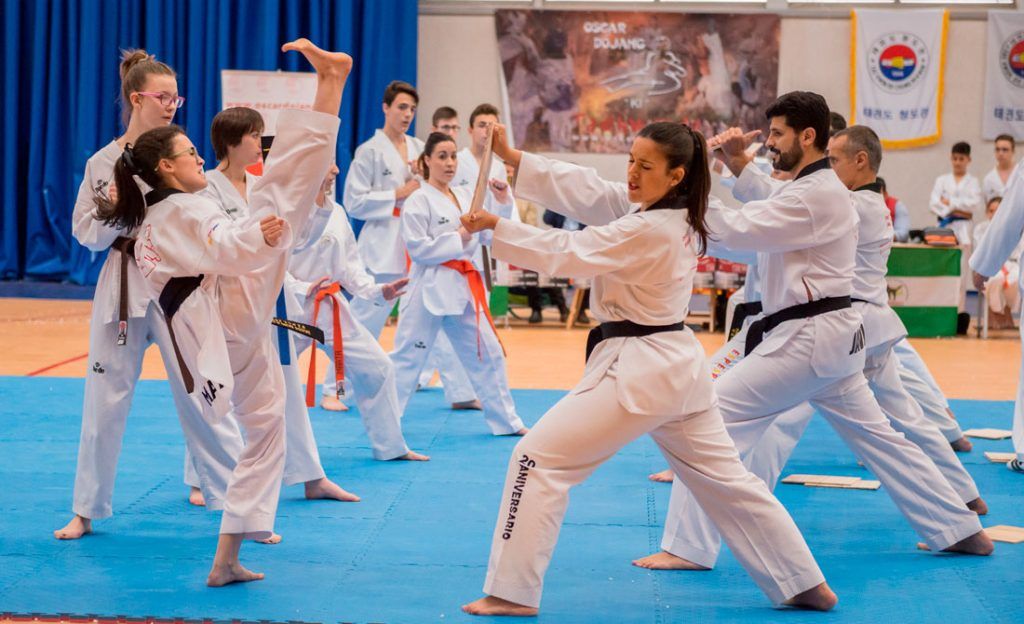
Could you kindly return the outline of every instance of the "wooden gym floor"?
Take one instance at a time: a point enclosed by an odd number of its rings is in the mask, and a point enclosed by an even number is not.
[[[90,301],[77,301],[3,298],[0,304],[0,375],[17,376],[31,375],[82,377],[86,369]],[[916,339],[912,340],[948,397],[966,399],[1011,400],[1015,397],[1020,361],[1020,342],[1016,331],[994,331],[988,340],[974,339],[972,330],[971,337],[940,339]],[[581,377],[587,331],[583,327],[568,331],[558,322],[553,310],[548,310],[545,324],[531,327],[522,321],[514,320],[509,328],[499,327],[499,333],[509,353],[508,368],[511,387],[531,389],[568,389]],[[163,379],[165,374],[158,350],[151,348],[146,355],[142,376],[146,379]],[[709,355],[725,340],[722,334],[697,333]],[[386,351],[391,348],[395,328],[387,327],[381,338]]]

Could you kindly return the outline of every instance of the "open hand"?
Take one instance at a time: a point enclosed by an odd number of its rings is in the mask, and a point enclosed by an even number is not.
[[[465,214],[461,218],[462,227],[467,231],[471,233],[479,232],[488,229],[494,229],[498,222],[499,218],[494,214],[482,211]]]
[[[269,247],[276,247],[283,237],[284,233],[285,221],[275,215],[271,215],[263,218],[260,222],[260,226],[264,240]]]
[[[404,277],[389,283],[385,284],[381,287],[383,298],[387,301],[391,301],[401,296],[405,293],[404,289],[409,282],[409,278]]]

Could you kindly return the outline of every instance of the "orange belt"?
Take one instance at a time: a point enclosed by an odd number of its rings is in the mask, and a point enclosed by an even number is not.
[[[335,282],[318,291],[315,297],[312,325],[316,325],[321,302],[326,298],[331,302],[333,313],[333,332],[332,337],[334,353],[336,394],[339,398],[344,394],[344,368],[343,339],[340,320],[340,303],[336,298],[341,290],[340,284]],[[316,367],[316,354],[315,349],[311,354],[307,380],[306,399],[307,407],[315,407]]]
[[[469,260],[449,260],[441,265],[454,270],[462,274],[466,279],[474,300],[474,306],[476,314],[478,358],[482,359],[480,324],[480,315],[482,311],[490,325],[502,349],[503,354],[508,355],[498,335],[488,307],[486,293],[481,276]]]

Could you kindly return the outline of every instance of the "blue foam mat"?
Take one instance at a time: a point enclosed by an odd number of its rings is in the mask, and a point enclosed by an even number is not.
[[[445,622],[480,621],[461,614],[459,605],[480,595],[505,466],[516,439],[490,437],[479,413],[447,410],[439,390],[416,393],[403,424],[411,447],[433,455],[431,463],[374,462],[357,414],[311,413],[327,475],[364,498],[360,504],[304,501],[300,487],[284,489],[276,527],[285,540],[275,547],[246,543],[242,561],[269,576],[261,582],[211,590],[203,585],[216,542],[219,515],[189,506],[181,476],[183,442],[165,382],[141,382],[127,427],[114,497],[115,517],[95,524],[96,535],[74,542],[57,542],[50,533],[69,519],[83,383],[80,379],[0,377],[0,611],[316,622]],[[654,444],[646,437],[626,447],[575,491],[547,579],[540,622],[567,622],[927,622],[953,617],[959,622],[1019,622],[1024,614],[1024,545],[998,544],[995,557],[981,558],[928,554],[914,550],[917,539],[883,491],[848,491],[781,485],[777,493],[797,521],[841,603],[833,613],[819,614],[774,609],[727,551],[712,573],[649,572],[629,566],[629,560],[657,549],[670,487],[646,481],[646,475],[665,466]],[[984,524],[1024,525],[1024,479],[984,459],[983,450],[1010,450],[1010,441],[975,441],[975,452],[962,456],[992,509]],[[822,419],[813,420],[786,471],[869,476]],[[1011,402],[956,401],[954,407],[964,426],[1010,427]],[[524,421],[535,422],[563,393],[519,390],[513,393]]]

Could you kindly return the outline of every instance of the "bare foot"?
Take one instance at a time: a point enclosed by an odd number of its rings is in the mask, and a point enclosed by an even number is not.
[[[280,543],[283,539],[281,535],[274,533],[272,533],[271,537],[265,539],[259,540],[253,540],[256,542],[262,544],[270,545],[274,545]]]
[[[824,582],[819,585],[811,589],[801,593],[783,603],[796,608],[821,611],[828,611],[836,606],[838,599],[834,592]]]
[[[402,456],[396,458],[396,460],[415,461],[429,461],[431,457],[410,450],[409,452]]]
[[[632,561],[633,566],[655,570],[681,570],[704,571],[710,570],[710,568],[696,564],[685,559],[676,556],[664,551],[663,551]]]
[[[973,445],[966,437],[962,437],[950,443],[954,451],[964,453],[971,452]]]
[[[519,430],[509,434],[505,434],[505,435],[514,436],[524,436],[529,432],[529,428],[524,427],[520,429]]]
[[[526,606],[491,596],[487,596],[468,604],[462,606],[462,610],[466,613],[472,615],[507,616],[515,616],[524,617],[535,616],[539,613],[537,608]]]
[[[330,77],[346,78],[352,69],[353,61],[352,57],[347,54],[339,52],[328,52],[318,47],[306,38],[299,38],[282,46],[282,52],[297,51],[301,53],[314,68],[320,77]]]
[[[675,477],[674,473],[671,469],[668,469],[655,473],[649,475],[649,480],[654,482],[665,483],[671,483]]]
[[[335,412],[345,412],[349,411],[348,406],[343,403],[340,399],[335,396],[325,396],[322,397],[320,405],[324,410]]]
[[[54,537],[59,540],[71,540],[78,539],[86,535],[91,533],[91,519],[76,515],[64,528],[54,531]]]
[[[978,516],[987,515],[988,511],[987,503],[980,497],[967,503],[966,505],[970,510],[975,512]]]
[[[310,500],[319,499],[330,499],[345,502],[360,502],[360,497],[345,490],[325,477],[315,481],[310,481],[305,483],[305,497]]]
[[[191,487],[188,499],[188,501],[191,505],[196,506],[205,507],[206,505],[204,497],[201,490],[196,487]]]
[[[982,530],[962,540],[943,550],[943,552],[947,552],[986,556],[990,555],[994,550],[994,545],[991,539],[987,535],[984,530]],[[930,547],[923,543],[918,543],[917,548],[921,550],[930,551]]]
[[[256,573],[248,570],[239,563],[233,565],[225,566],[213,566],[207,580],[208,587],[219,587],[234,583],[255,581],[264,579],[264,573]]]
[[[474,410],[481,411],[483,408],[481,403],[478,399],[474,399],[470,401],[459,402],[451,404],[451,409],[456,410]]]

